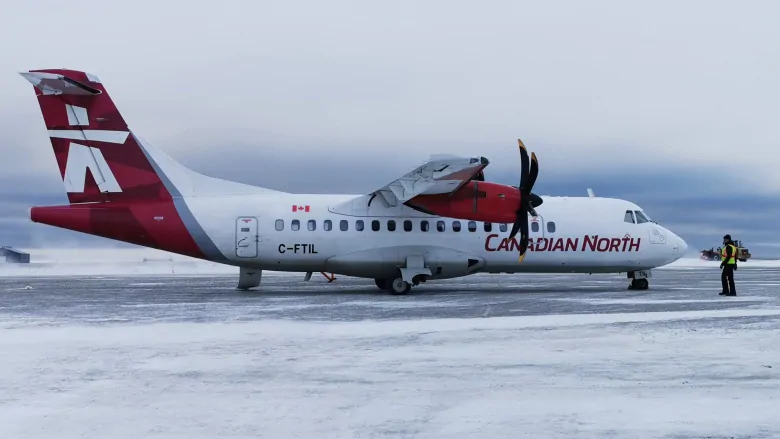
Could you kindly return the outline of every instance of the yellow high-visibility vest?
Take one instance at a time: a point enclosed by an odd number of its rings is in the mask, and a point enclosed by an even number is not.
[[[721,260],[725,262],[725,264],[736,264],[737,252],[737,247],[731,244],[727,244],[729,245],[724,246],[721,251]],[[732,249],[732,254],[731,258],[727,259],[726,260],[727,254],[726,249],[729,247],[733,248]]]

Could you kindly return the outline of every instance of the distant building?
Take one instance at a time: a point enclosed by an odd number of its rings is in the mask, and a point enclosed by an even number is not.
[[[0,249],[0,258],[5,258],[5,263],[30,263],[30,254],[7,246],[2,246]]]

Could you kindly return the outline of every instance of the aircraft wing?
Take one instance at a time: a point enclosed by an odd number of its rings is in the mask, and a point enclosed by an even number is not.
[[[425,163],[401,177],[370,193],[371,196],[381,197],[385,202],[387,206],[395,206],[403,203],[419,195],[449,194],[458,190],[488,165],[489,161],[484,157],[461,157],[449,155],[434,155]]]

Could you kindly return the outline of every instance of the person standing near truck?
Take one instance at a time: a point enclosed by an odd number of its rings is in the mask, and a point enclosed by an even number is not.
[[[727,234],[723,238],[723,246],[721,252],[721,262],[720,267],[722,271],[721,275],[722,287],[722,292],[718,295],[727,296],[737,296],[734,277],[734,273],[737,269],[737,248],[732,241],[731,236]]]

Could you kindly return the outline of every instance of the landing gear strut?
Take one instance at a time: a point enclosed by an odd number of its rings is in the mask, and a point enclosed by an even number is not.
[[[647,271],[640,271],[628,272],[627,275],[628,278],[632,279],[628,289],[633,290],[645,290],[649,289],[649,283],[648,278],[651,277],[651,273],[648,269]]]
[[[330,275],[327,274],[329,273],[324,272],[320,272],[328,281],[328,283],[330,283],[337,279],[336,278],[334,273],[330,273]],[[309,282],[313,273],[313,272],[307,272],[303,280]]]

